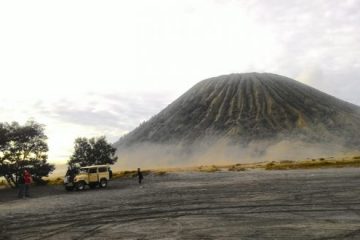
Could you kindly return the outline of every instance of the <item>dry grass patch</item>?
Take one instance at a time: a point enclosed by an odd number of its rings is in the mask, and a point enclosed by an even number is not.
[[[137,177],[137,171],[133,170],[135,171],[126,171],[114,172],[112,176],[113,179],[126,178],[130,178]]]
[[[154,171],[153,174],[157,176],[163,176],[167,174],[167,172],[165,171]]]
[[[4,188],[9,187],[8,182],[7,184],[6,180],[2,179],[0,181],[0,188]]]
[[[214,165],[210,165],[212,166],[201,166],[196,169],[198,171],[202,172],[206,172],[210,173],[219,171],[222,170],[218,167]]]
[[[277,162],[274,161],[266,164],[265,167],[266,170],[278,170],[297,169],[305,169],[320,168],[333,167],[337,168],[344,167],[360,167],[360,158],[358,159],[343,159],[331,160],[327,160],[324,158],[319,158],[319,159],[314,161],[314,160],[308,161],[310,160],[303,161],[281,162],[283,161]]]

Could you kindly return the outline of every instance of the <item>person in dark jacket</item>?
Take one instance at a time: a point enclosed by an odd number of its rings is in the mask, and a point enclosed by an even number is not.
[[[138,177],[138,181],[140,185],[141,184],[143,179],[143,175],[140,169],[141,168],[138,168],[137,173]]]
[[[109,178],[112,179],[113,172],[112,171],[109,167],[108,169],[109,173]]]
[[[18,186],[19,190],[18,194],[18,198],[24,198],[25,188],[25,181],[23,172],[21,172],[19,173],[18,182]]]
[[[73,182],[73,181],[75,177],[77,173],[78,175],[78,172],[76,168],[74,167],[69,167],[67,171],[65,176],[66,176],[70,177],[68,178],[69,182]]]

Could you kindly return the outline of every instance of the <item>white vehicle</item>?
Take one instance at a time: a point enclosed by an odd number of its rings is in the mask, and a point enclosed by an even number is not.
[[[74,189],[79,190],[84,190],[87,185],[91,188],[94,188],[98,186],[101,188],[106,188],[108,183],[112,176],[112,171],[108,165],[95,165],[93,166],[82,167],[78,169],[73,169],[68,171],[64,179],[64,185],[66,190],[70,191]]]

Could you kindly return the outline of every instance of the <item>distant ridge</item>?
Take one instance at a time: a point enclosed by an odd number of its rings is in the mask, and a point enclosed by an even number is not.
[[[198,141],[205,141],[209,139],[224,138],[235,144],[247,144],[253,141],[266,140],[272,140],[295,139],[307,142],[326,143],[339,142],[344,145],[354,147],[360,146],[360,107],[338,99],[306,85],[286,77],[269,73],[244,73],[225,75],[204,80],[198,83],[159,113],[148,121],[144,123],[118,141],[114,145],[121,148],[140,143],[173,144],[190,145]]]

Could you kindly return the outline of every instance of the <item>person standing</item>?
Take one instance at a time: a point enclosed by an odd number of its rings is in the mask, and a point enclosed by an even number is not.
[[[32,183],[32,179],[31,175],[28,170],[24,170],[24,177],[25,189],[24,187],[25,191],[25,197],[30,197],[29,192],[30,184]]]
[[[139,167],[137,171],[138,176],[138,180],[139,184],[141,184],[143,179],[143,175]]]
[[[24,173],[22,172],[20,172],[18,180],[18,186],[19,190],[18,194],[18,198],[23,198],[24,196],[25,188],[25,184]]]

